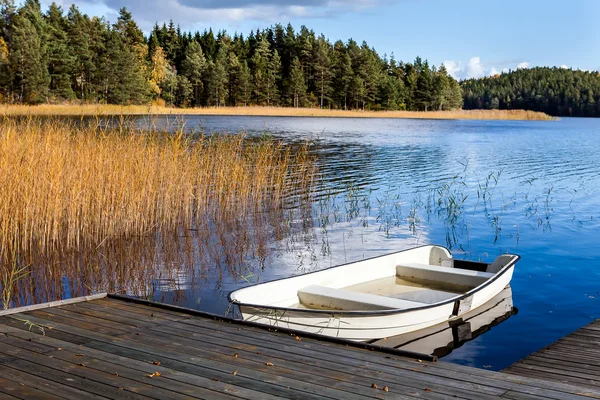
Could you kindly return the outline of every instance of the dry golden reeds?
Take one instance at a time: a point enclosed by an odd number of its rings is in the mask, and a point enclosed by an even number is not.
[[[84,105],[46,105],[33,106],[21,105],[0,105],[0,115],[18,115],[22,116],[39,115],[85,115],[89,116],[102,115],[234,115],[261,116],[294,116],[317,117],[383,118],[447,119],[509,120],[550,120],[557,119],[541,112],[521,110],[465,110],[420,112],[416,111],[371,111],[349,110],[332,110],[313,108],[256,107],[217,107],[195,108],[174,108],[148,105],[142,106],[127,106],[94,104]]]
[[[205,220],[255,213],[282,206],[287,189],[306,191],[311,183],[314,167],[306,147],[290,147],[269,139],[251,140],[240,134],[206,136],[202,134],[187,135],[181,130],[165,134],[154,130],[135,130],[123,125],[108,129],[84,122],[29,117],[22,119],[3,119],[0,124],[0,272],[0,276],[12,276],[9,269],[14,268],[21,274],[21,268],[32,260],[24,254],[48,254],[94,248],[114,239],[131,238],[200,227],[208,230]],[[0,285],[5,291],[8,283],[5,279]]]

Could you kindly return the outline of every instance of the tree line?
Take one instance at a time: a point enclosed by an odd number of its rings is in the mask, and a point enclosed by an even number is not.
[[[522,109],[540,111],[555,116],[600,117],[600,74],[596,71],[585,71],[562,68],[537,67],[529,69],[521,69],[486,78],[465,80],[460,83],[464,93],[464,109]]]
[[[116,22],[112,24],[104,19],[82,14],[74,4],[66,12],[54,2],[44,14],[38,0],[25,0],[19,8],[11,0],[0,0],[0,102],[36,104],[38,103],[78,101],[88,103],[139,104],[154,102],[184,107],[207,106],[245,106],[249,105],[384,110],[444,110],[460,108],[462,104],[462,91],[457,81],[450,76],[443,65],[437,68],[418,57],[413,63],[397,62],[394,57],[381,56],[364,42],[360,45],[352,39],[333,43],[303,26],[296,32],[292,26],[278,24],[263,30],[252,31],[246,37],[237,33],[231,36],[225,31],[184,32],[172,22],[154,27],[147,38],[127,10],[122,7]]]

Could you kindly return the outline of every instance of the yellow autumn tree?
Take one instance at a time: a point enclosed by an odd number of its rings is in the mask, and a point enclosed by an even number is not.
[[[161,93],[161,84],[165,81],[168,71],[169,65],[162,47],[157,46],[153,54],[152,53],[151,64],[150,78],[149,82],[152,92],[158,97]]]
[[[1,36],[0,39],[0,63],[6,63],[8,60],[8,47],[5,41]]]
[[[9,52],[8,47],[4,39],[0,36],[0,102],[4,102],[6,93],[3,92],[2,87],[6,87],[8,83],[8,74]]]

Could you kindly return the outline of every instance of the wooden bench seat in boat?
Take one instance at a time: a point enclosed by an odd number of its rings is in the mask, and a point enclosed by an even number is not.
[[[441,282],[447,285],[451,285],[471,287],[476,287],[483,283],[496,274],[489,272],[482,272],[471,270],[442,266],[431,265],[416,263],[404,263],[396,267],[396,273],[398,277],[403,279],[420,281],[425,282]]]
[[[398,309],[405,309],[426,306],[427,303],[418,302],[389,297],[380,296],[376,295],[326,287],[317,285],[311,285],[298,290],[297,294],[300,300],[300,303],[311,308],[345,310],[375,310]]]

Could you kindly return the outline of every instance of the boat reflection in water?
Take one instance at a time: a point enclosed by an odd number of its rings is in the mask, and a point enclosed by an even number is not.
[[[419,353],[433,355],[440,358],[447,355],[467,342],[476,338],[507,319],[519,311],[513,305],[511,286],[507,286],[505,289],[485,304],[457,319],[451,320],[425,329],[383,339],[379,339],[369,342],[373,344]]]

